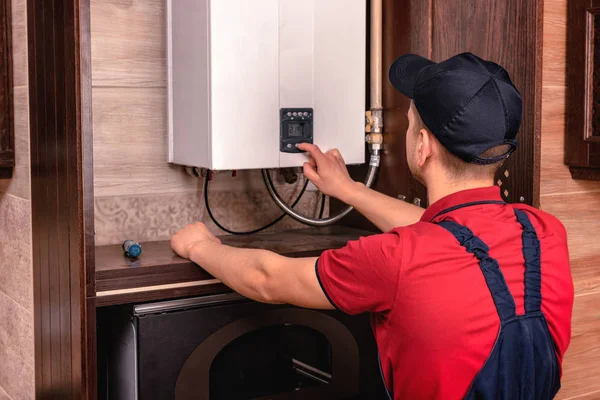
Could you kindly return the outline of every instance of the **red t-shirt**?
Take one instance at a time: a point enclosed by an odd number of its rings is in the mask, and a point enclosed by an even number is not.
[[[370,236],[351,242],[345,248],[324,252],[317,264],[317,276],[328,298],[336,308],[349,314],[372,312],[372,326],[377,343],[386,384],[398,399],[459,399],[465,396],[470,385],[492,351],[501,323],[477,259],[458,243],[452,234],[432,222],[448,219],[468,227],[490,247],[489,255],[497,260],[517,305],[517,314],[524,314],[524,260],[522,252],[522,227],[516,220],[513,207],[525,211],[537,232],[541,247],[542,309],[556,345],[560,364],[570,341],[572,305],[574,296],[565,229],[557,219],[547,213],[526,205],[494,204],[473,205],[444,212],[461,204],[485,201],[502,201],[498,187],[491,187],[458,192],[440,200],[427,209],[420,222],[407,227],[396,228],[387,233]]]

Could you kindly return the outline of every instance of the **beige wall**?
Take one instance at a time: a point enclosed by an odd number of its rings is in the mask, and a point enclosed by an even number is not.
[[[33,323],[33,293],[31,231],[30,175],[29,168],[29,131],[27,57],[26,18],[26,0],[12,0],[12,19],[14,86],[14,111],[16,155],[16,165],[12,179],[0,180],[0,399],[34,399],[34,346]]]
[[[546,0],[544,4],[544,34],[543,103],[541,185],[541,207],[557,216],[567,228],[576,295],[574,308],[572,341],[564,362],[563,388],[558,396],[562,399],[600,399],[600,243],[597,238],[600,228],[600,182],[572,180],[567,167],[563,164],[564,148],[566,72],[566,10],[567,0]]]
[[[185,224],[200,220],[208,222],[202,195],[203,181],[189,176],[182,168],[168,165],[167,160],[165,29],[165,0],[91,0],[94,155],[96,245],[121,243],[126,238],[142,241],[167,239]],[[236,179],[225,173],[217,174],[211,186],[210,204],[214,214],[223,225],[233,230],[249,230],[263,225],[281,214],[266,192],[258,171],[238,173]],[[319,198],[314,192],[305,196],[298,209],[313,216],[318,208]],[[289,200],[299,189],[298,185],[281,185],[281,190]],[[300,226],[286,217],[275,229]],[[219,234],[223,234],[209,222],[209,228]]]

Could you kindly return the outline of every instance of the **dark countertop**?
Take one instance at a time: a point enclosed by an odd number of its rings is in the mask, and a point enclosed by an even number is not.
[[[197,294],[200,285],[203,293],[228,291],[228,289],[197,265],[176,255],[170,247],[169,241],[142,242],[143,253],[136,261],[125,257],[120,245],[97,246],[95,254],[96,264],[96,290],[98,299],[112,297],[112,300],[99,301],[100,305],[122,303],[132,301],[179,297],[185,293]],[[219,237],[224,244],[235,247],[266,249],[288,257],[307,257],[320,255],[323,251],[342,247],[349,241],[373,234],[367,231],[335,226],[336,227],[299,229],[272,233],[264,233],[242,236],[223,236]],[[161,297],[160,292],[164,285],[179,284],[177,289],[170,289]],[[144,292],[153,294],[147,296],[139,294]]]

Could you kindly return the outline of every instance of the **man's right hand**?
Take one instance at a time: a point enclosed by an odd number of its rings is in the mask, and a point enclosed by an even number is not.
[[[302,143],[297,146],[300,150],[308,152],[310,156],[309,162],[304,163],[304,175],[323,193],[327,195],[338,199],[343,202],[348,203],[350,197],[360,184],[356,182],[350,177],[345,163],[339,151],[336,149],[323,153],[318,146],[306,143]]]

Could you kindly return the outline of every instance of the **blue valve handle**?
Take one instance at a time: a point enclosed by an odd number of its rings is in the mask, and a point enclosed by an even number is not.
[[[122,246],[126,256],[132,258],[136,258],[140,256],[142,252],[142,248],[140,244],[132,240],[125,240]]]

